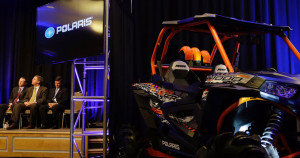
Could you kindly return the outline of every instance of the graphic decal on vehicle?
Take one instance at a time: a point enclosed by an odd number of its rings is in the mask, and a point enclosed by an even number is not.
[[[136,83],[132,85],[135,87],[139,89],[141,89],[145,91],[151,95],[152,95],[157,98],[161,101],[165,103],[174,101],[175,103],[177,99],[182,99],[182,98],[176,95],[174,91],[163,88],[152,83]]]
[[[242,73],[216,73],[218,74],[214,74],[207,76],[206,83],[229,83],[238,84],[238,83],[242,84],[246,84],[250,79],[254,77],[253,75]]]

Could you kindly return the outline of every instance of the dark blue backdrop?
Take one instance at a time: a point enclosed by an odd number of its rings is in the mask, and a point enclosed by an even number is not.
[[[294,30],[286,34],[298,50],[299,52],[300,46],[300,11],[299,9],[300,5],[300,1],[296,0],[289,0],[283,1],[281,0],[274,4],[274,24],[279,25],[287,25],[289,26]],[[300,68],[299,70],[300,65],[299,61],[283,42],[281,39],[277,38],[275,39],[276,43],[272,46],[276,48],[277,62],[277,67],[278,71],[280,71],[288,73],[299,74],[300,72]],[[265,49],[269,53],[274,53],[269,49]],[[266,13],[271,9],[265,9]],[[270,17],[271,19],[271,15],[267,15]],[[272,47],[271,45],[268,47]]]

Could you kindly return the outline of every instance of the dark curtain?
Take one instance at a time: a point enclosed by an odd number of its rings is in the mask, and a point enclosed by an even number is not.
[[[87,86],[87,92],[89,96],[104,96],[104,72],[104,66],[103,69],[91,70],[87,70]],[[93,109],[89,109],[88,114],[89,122],[95,122],[103,119],[103,110],[99,108],[95,108]],[[90,57],[86,59],[89,61],[104,61],[104,55],[99,55],[101,56]],[[87,102],[87,106],[104,106],[104,102]],[[108,95],[109,93],[109,86],[108,87]],[[109,85],[109,81],[108,80],[108,85]],[[109,107],[109,103],[108,101],[108,105]]]
[[[299,26],[300,19],[299,8],[300,2],[296,0],[279,0],[277,1],[269,0],[203,0],[117,0],[112,0],[110,14],[111,38],[111,91],[110,95],[111,99],[110,106],[110,140],[111,146],[110,151],[114,151],[114,138],[118,133],[118,129],[124,124],[140,125],[141,118],[134,100],[131,88],[131,84],[136,82],[150,80],[150,59],[159,33],[162,27],[162,22],[166,20],[174,20],[181,19],[204,13],[214,13],[246,20],[279,25],[290,25],[294,30],[287,34],[296,47],[300,49]],[[292,73],[300,73],[299,67],[299,63],[281,39],[267,35],[259,37],[262,42],[258,45],[241,46],[240,51],[241,52],[239,68],[242,70],[260,70],[266,67],[273,67],[283,72]],[[179,34],[180,40],[171,41],[169,49],[175,48],[179,45],[188,44],[192,46],[199,46],[203,47],[212,46],[211,37],[199,39],[199,36],[191,35],[183,36]],[[178,48],[171,51],[178,51]]]
[[[23,76],[29,79],[29,76],[32,77],[32,71],[33,62],[31,58],[33,56],[34,48],[34,35],[31,34],[34,32],[35,24],[35,10],[34,5],[30,1],[20,0],[18,1],[15,0],[11,1],[1,1],[0,10],[1,14],[0,15],[1,19],[0,28],[1,31],[0,36],[0,45],[1,43],[0,52],[0,102],[7,102],[10,92],[12,86],[16,85],[19,77]]]
[[[37,1],[21,0],[13,0],[11,1],[1,1],[1,14],[0,16],[2,20],[0,27],[1,32],[0,36],[1,44],[0,51],[1,49],[0,76],[0,92],[1,96],[0,101],[2,103],[7,103],[11,88],[18,84],[18,79],[23,75],[27,80],[28,86],[32,85],[31,84],[31,80],[35,74],[40,75],[44,78],[44,85],[50,88],[54,86],[53,83],[56,76],[59,75],[63,77],[67,81],[66,86],[69,87],[70,75],[70,64],[68,63],[51,65],[36,65],[34,59],[36,43],[35,41],[36,23],[36,13]]]

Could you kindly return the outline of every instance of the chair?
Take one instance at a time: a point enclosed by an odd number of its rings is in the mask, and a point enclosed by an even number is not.
[[[24,112],[20,113],[19,126],[19,128],[22,128],[23,124],[22,126],[22,115],[24,114],[29,115],[30,114],[30,110],[25,110]],[[11,111],[10,109],[6,111],[6,115],[12,115],[12,109]],[[6,118],[4,117],[3,123],[7,122],[6,121]]]
[[[26,110],[22,113],[20,113],[19,127],[20,128],[24,127],[23,126],[22,122],[23,123],[22,117],[23,115],[27,115],[27,119],[30,114],[30,110],[28,109]]]
[[[12,115],[12,110],[8,109],[6,112],[6,115]],[[3,122],[4,125],[6,122],[6,117],[4,117]],[[19,129],[21,125],[19,122]]]
[[[78,114],[83,104],[83,101],[75,101],[74,104],[74,114]],[[64,127],[64,123],[65,117],[66,115],[70,115],[71,114],[71,110],[69,109],[65,109],[64,113],[63,111],[62,120],[62,128]],[[83,96],[82,93],[78,92],[75,92],[75,96]],[[79,124],[78,124],[80,128],[80,118],[79,120]]]

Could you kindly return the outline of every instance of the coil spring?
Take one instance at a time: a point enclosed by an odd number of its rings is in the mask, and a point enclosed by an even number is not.
[[[261,142],[262,146],[267,147],[269,145],[273,145],[274,141],[275,137],[276,139],[277,134],[279,131],[283,118],[283,112],[278,109],[276,109],[272,115],[271,115],[269,120],[263,133],[261,138]]]

